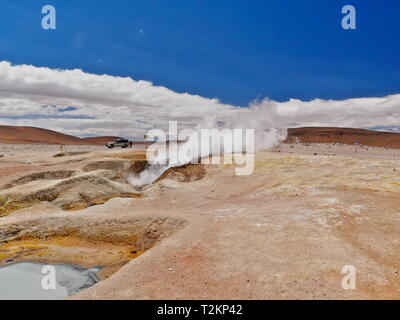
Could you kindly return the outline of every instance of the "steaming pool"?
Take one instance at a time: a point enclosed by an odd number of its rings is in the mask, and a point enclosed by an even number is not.
[[[58,300],[74,294],[92,286],[98,282],[97,272],[100,271],[100,268],[95,268],[85,269],[74,265],[66,264],[51,265],[54,269],[55,280],[56,286],[47,290],[42,287],[42,282],[44,278],[49,279],[51,273],[46,269],[41,268],[50,265],[34,262],[23,262],[10,265],[0,268],[0,300]],[[49,283],[49,281],[44,282]]]

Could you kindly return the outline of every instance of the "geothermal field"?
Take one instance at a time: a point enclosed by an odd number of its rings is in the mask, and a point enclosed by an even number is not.
[[[130,181],[148,168],[145,149],[107,150],[104,146],[86,145],[65,145],[62,153],[57,145],[31,144],[0,144],[0,269],[18,266],[20,271],[33,262],[75,268],[64,272],[66,279],[73,271],[82,270],[93,282],[80,279],[78,284],[63,286],[72,288],[54,298],[87,299],[385,299],[400,298],[399,194],[400,190],[400,149],[375,146],[357,146],[338,143],[307,143],[296,140],[255,154],[254,172],[248,176],[235,175],[236,165],[188,165],[169,169],[152,183],[142,186],[132,185]],[[343,267],[351,265],[356,269],[356,288],[350,291],[343,288]]]

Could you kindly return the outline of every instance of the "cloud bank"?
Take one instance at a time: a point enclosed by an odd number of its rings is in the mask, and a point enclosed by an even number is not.
[[[167,129],[169,120],[179,121],[180,127],[214,126],[236,128],[252,128],[259,129],[307,126],[331,126],[369,128],[376,128],[384,130],[400,131],[400,94],[379,98],[362,98],[339,101],[327,100],[316,100],[305,102],[294,99],[281,103],[267,99],[251,103],[248,108],[244,108],[221,103],[218,99],[210,99],[186,93],[177,93],[164,87],[156,86],[147,81],[137,81],[130,78],[89,74],[79,70],[62,70],[36,67],[28,65],[14,65],[4,60],[0,65],[0,124],[34,126],[60,131],[77,136],[106,135],[117,135],[141,139],[148,129],[156,128]]]

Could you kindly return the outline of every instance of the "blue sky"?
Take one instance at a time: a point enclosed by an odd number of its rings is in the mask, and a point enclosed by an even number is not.
[[[112,135],[141,138],[152,128],[167,129],[169,121],[178,121],[182,128],[215,127],[264,129],[309,126],[330,126],[368,128],[400,132],[400,1],[396,0],[328,0],[224,1],[192,0],[179,1],[91,0],[2,0],[0,14],[0,124],[41,127],[79,136]],[[49,4],[55,6],[57,13],[57,30],[42,30],[42,7]],[[357,30],[342,29],[342,7],[349,4],[356,8]]]
[[[310,100],[315,98],[328,99],[344,99],[356,97],[379,97],[400,92],[400,0],[375,1],[371,0],[324,1],[320,0],[296,1],[291,0],[267,1],[228,1],[188,0],[184,1],[84,0],[48,0],[44,1],[2,0],[0,14],[0,59],[15,63],[66,69],[79,68],[89,73],[128,76],[136,80],[147,80],[180,93],[187,92],[210,98],[216,97],[224,103],[246,107],[252,100],[268,97],[278,101],[285,101],[291,98]],[[57,10],[57,31],[44,31],[41,27],[41,7],[46,4],[53,4]],[[357,30],[342,30],[341,25],[341,8],[348,3],[357,8]]]

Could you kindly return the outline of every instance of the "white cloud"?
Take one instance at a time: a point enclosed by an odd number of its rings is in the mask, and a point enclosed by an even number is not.
[[[400,122],[400,95],[394,95],[382,98],[366,98],[337,101],[315,100],[307,102],[293,100],[283,103],[267,100],[251,104],[249,108],[242,108],[221,103],[218,99],[211,99],[189,94],[180,94],[163,87],[155,86],[150,82],[106,75],[89,74],[79,70],[56,70],[25,65],[14,66],[4,60],[0,65],[0,124],[23,125],[42,127],[80,136],[93,135],[114,135],[141,138],[147,130],[155,127],[166,128],[169,120],[177,120],[182,126],[193,127],[199,124],[213,126],[217,123],[232,127],[265,128],[295,126],[314,126],[371,127],[386,127],[397,130]]]
[[[255,104],[259,108],[273,108],[277,110],[277,120],[279,124],[288,127],[311,126],[327,126],[357,128],[365,128],[390,127],[400,129],[400,94],[379,98],[360,98],[337,101],[333,100],[325,100],[317,99],[306,102],[294,99],[283,103],[279,103],[268,100]]]

